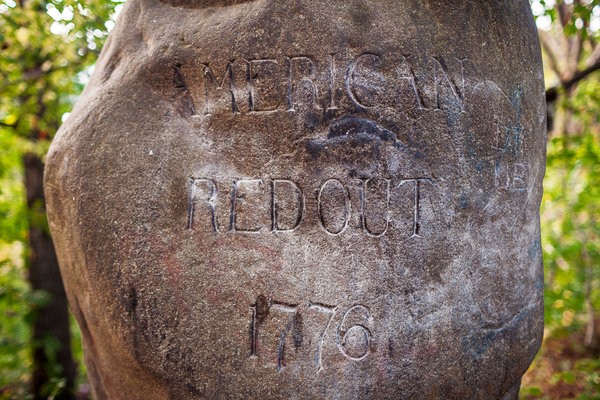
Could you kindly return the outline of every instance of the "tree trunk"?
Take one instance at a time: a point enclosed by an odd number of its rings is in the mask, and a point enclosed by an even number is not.
[[[25,175],[25,182],[29,215],[29,280],[33,290],[40,290],[49,294],[50,298],[44,305],[35,310],[33,317],[33,369],[31,386],[33,398],[37,400],[45,399],[49,396],[45,391],[51,377],[65,378],[65,386],[54,399],[74,399],[75,374],[76,370],[71,351],[70,343],[69,318],[66,297],[53,244],[47,226],[45,215],[45,207],[43,191],[43,174],[44,166],[41,159],[36,155],[27,153],[24,157]],[[54,342],[55,346],[45,346],[49,340]]]
[[[596,352],[600,349],[600,342],[596,324],[596,311],[593,304],[592,299],[594,280],[594,266],[587,250],[587,238],[582,239],[582,259],[585,272],[584,293],[585,304],[588,321],[586,327],[584,341],[584,346],[593,351]],[[592,217],[592,226],[595,226],[595,218]]]

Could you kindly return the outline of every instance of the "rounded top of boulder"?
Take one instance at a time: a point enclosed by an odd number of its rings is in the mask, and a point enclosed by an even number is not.
[[[160,2],[171,5],[181,7],[197,8],[210,7],[229,6],[256,0],[159,0]]]

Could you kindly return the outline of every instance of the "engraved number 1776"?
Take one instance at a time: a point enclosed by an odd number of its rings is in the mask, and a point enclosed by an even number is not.
[[[358,314],[366,323],[372,318],[369,309],[365,306],[358,304],[347,310],[337,326],[335,338],[338,349],[347,359],[354,361],[360,361],[368,355],[372,342],[371,332],[366,325],[358,324],[347,326],[347,320],[354,314]],[[287,322],[281,331],[277,351],[277,368],[280,372],[284,366],[284,360],[286,337],[293,328],[294,322],[299,315],[298,305],[290,305],[273,302],[268,305],[269,312],[281,312],[289,314]],[[309,302],[306,310],[314,310],[329,315],[319,335],[315,351],[315,359],[316,371],[323,370],[323,362],[322,358],[325,339],[331,324],[338,310],[338,306],[329,306],[318,303]],[[259,324],[257,318],[257,306],[253,305],[249,307],[251,311],[250,332],[250,356],[258,356],[257,345],[258,330]],[[360,344],[355,343],[351,347],[351,342],[355,342],[359,340]]]

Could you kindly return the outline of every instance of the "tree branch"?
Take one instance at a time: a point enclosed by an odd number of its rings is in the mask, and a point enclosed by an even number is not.
[[[10,128],[16,128],[17,124],[17,123],[12,124],[8,124],[0,121],[0,126]]]
[[[586,66],[588,66],[592,65],[600,60],[600,45],[596,45],[598,46],[595,46],[592,52],[585,62]]]
[[[562,75],[558,62],[556,55],[557,51],[553,44],[551,43],[551,39],[544,31],[539,31],[539,36],[542,47],[545,51],[550,69],[554,72],[559,79]]]
[[[570,79],[560,82],[559,84],[549,88],[546,91],[546,100],[548,103],[553,102],[557,99],[559,90],[560,89],[568,90],[574,86],[580,81],[585,78],[589,75],[598,70],[600,70],[600,57],[595,62],[584,69],[576,72],[573,75]]]
[[[573,76],[577,72],[579,63],[581,58],[583,46],[582,47],[583,39],[581,34],[578,30],[577,34],[572,37],[570,41],[570,47],[569,49],[570,53],[568,58],[570,63],[567,67],[567,76]]]

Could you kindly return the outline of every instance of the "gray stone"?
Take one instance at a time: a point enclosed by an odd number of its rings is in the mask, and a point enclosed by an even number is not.
[[[71,306],[82,330],[91,385],[97,399],[287,398],[300,399],[495,399],[516,398],[520,379],[540,346],[543,326],[543,286],[538,211],[545,158],[544,82],[535,26],[526,0],[466,1],[409,0],[307,1],[132,0],[127,3],[103,51],[88,87],[50,148],[45,182],[50,222]]]

